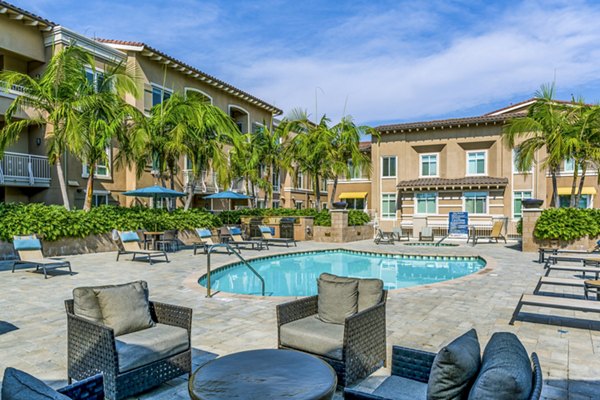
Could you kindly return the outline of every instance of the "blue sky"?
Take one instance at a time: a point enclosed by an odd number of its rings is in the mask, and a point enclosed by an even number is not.
[[[541,84],[556,81],[557,98],[568,99],[575,94],[594,104],[600,100],[600,2],[570,1],[358,1],[274,0],[264,1],[136,0],[128,1],[14,0],[14,4],[88,36],[127,40],[142,41],[224,80],[286,111],[298,107],[306,109],[313,115],[326,113],[335,122],[344,114],[351,114],[357,122],[373,125],[398,122],[478,115],[531,97]]]

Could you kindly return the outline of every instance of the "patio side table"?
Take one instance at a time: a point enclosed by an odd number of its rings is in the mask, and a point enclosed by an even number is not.
[[[292,350],[270,349],[260,349],[230,354],[208,362],[200,367],[191,377],[189,383],[189,393],[191,398],[195,400],[246,399],[251,400],[277,399],[296,400],[331,400],[337,387],[337,376],[331,366],[318,358],[308,354]]]

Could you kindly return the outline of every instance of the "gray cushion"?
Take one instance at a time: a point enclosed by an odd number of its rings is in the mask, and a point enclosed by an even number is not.
[[[344,326],[339,324],[324,323],[314,315],[285,324],[280,327],[280,342],[284,346],[316,354],[339,360],[342,360],[342,352],[344,332]]]
[[[520,400],[528,399],[532,389],[532,371],[531,362],[525,349],[519,340],[514,334],[507,332],[497,332],[492,337],[485,348],[480,372],[469,394],[469,400],[481,400],[485,399],[504,400]]]
[[[468,390],[475,379],[481,363],[480,356],[480,347],[476,331],[472,329],[459,337],[443,348],[437,353],[432,366],[428,383],[427,400],[451,400],[466,399],[468,394]]]
[[[189,339],[187,329],[157,323],[154,327],[116,337],[116,348],[118,355],[119,371],[122,372],[128,371],[174,355],[189,349]]]
[[[318,279],[318,317],[324,322],[339,324],[343,324],[346,318],[356,313],[358,304],[358,283],[356,280],[344,282],[337,282]]]
[[[103,324],[109,327],[113,328],[115,336],[126,334],[154,326],[149,309],[148,292],[146,283],[139,281],[123,285],[113,286],[94,290],[102,313],[103,320]]]
[[[358,306],[357,310],[358,312],[378,304],[381,300],[383,289],[383,282],[381,279],[373,278],[354,278],[339,276],[327,273],[322,273],[319,277],[319,279],[335,282],[339,282],[358,281]]]
[[[427,384],[425,383],[398,376],[393,375],[385,379],[385,381],[372,393],[383,398],[391,400],[425,400],[427,395]]]
[[[68,397],[57,392],[40,380],[22,371],[10,367],[5,369],[2,385],[1,398],[4,400],[70,400]]]

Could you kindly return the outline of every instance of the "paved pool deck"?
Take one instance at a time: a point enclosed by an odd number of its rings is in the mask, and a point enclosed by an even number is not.
[[[600,330],[596,330],[600,324],[600,315],[547,309],[523,308],[522,318],[512,326],[508,323],[522,293],[531,293],[543,271],[543,266],[535,262],[537,254],[519,252],[517,243],[501,244],[480,243],[475,247],[462,245],[457,247],[425,247],[394,245],[375,245],[371,240],[337,245],[302,241],[297,248],[273,247],[267,251],[242,251],[245,258],[296,251],[338,248],[407,254],[480,255],[488,261],[488,268],[478,273],[451,281],[430,285],[390,291],[387,304],[387,341],[389,358],[392,344],[434,351],[471,328],[476,328],[483,347],[495,331],[510,331],[516,333],[529,352],[536,351],[540,358],[544,379],[543,399],[589,400],[600,398]],[[150,265],[143,261],[130,262],[131,256],[123,256],[119,262],[115,261],[116,253],[100,253],[65,257],[71,261],[75,275],[71,276],[61,271],[52,272],[46,281],[43,275],[21,266],[13,275],[10,262],[0,262],[0,376],[8,366],[22,369],[58,388],[66,384],[66,319],[64,303],[75,287],[122,283],[142,279],[148,282],[152,299],[193,308],[192,345],[194,349],[193,363],[195,367],[212,358],[243,350],[277,347],[275,306],[290,299],[240,296],[221,292],[212,298],[205,298],[206,290],[196,282],[206,270],[206,255],[193,255],[192,250],[186,249],[169,255],[171,262]],[[188,399],[187,377],[180,377],[138,397],[142,399]],[[367,390],[376,387],[388,371],[382,369],[369,379],[359,384]],[[582,297],[582,289],[547,288],[559,295]],[[213,268],[235,261],[233,256],[218,254],[212,258]],[[553,273],[557,277],[570,275]]]

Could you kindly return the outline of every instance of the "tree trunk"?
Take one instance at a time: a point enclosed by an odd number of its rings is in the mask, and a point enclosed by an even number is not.
[[[557,169],[553,167],[551,170],[551,177],[553,194],[552,195],[552,202],[551,206],[557,208],[559,207],[559,199],[557,183],[556,170]]]
[[[338,176],[336,174],[332,187],[332,191],[330,201],[330,208],[333,209],[333,202],[334,202],[337,189],[338,180]]]
[[[68,196],[67,189],[65,181],[64,174],[62,167],[61,161],[59,156],[56,160],[56,166],[59,184],[60,189],[63,200],[64,207],[68,210],[70,210],[70,204]]]
[[[188,195],[184,206],[184,210],[187,211],[191,206],[194,195],[195,189],[197,178],[193,175],[192,175],[189,180],[188,185]]]
[[[175,190],[175,175],[173,167],[169,167],[170,177],[170,188],[171,190]],[[169,206],[168,208],[170,212],[171,211],[176,207],[177,198],[170,198],[168,202]]]
[[[273,180],[271,174],[272,176],[272,169],[270,165],[267,169],[266,175],[266,179],[265,179],[267,183],[265,186],[265,192],[264,196],[265,208],[270,208],[269,205],[273,203],[269,197],[272,197],[273,189],[272,182]]]
[[[576,190],[578,177],[579,167],[578,162],[574,161],[574,169],[573,174],[571,191],[570,200],[570,207],[572,208],[576,207]]]
[[[94,178],[95,164],[92,164],[87,166],[88,171],[88,175],[86,189],[86,193],[83,210],[86,211],[90,211],[92,206],[93,194],[93,184]]]
[[[578,207],[581,197],[584,184],[587,167],[585,161],[582,165],[582,172],[580,178],[579,185],[575,201],[575,207]]]
[[[248,195],[250,195],[249,179],[244,179],[244,182],[247,196]],[[248,200],[248,207],[252,208],[252,198],[249,197]]]
[[[316,182],[315,183],[315,191],[316,205],[316,209],[319,213],[321,209],[320,198],[320,185],[319,178],[316,174],[315,178]]]

